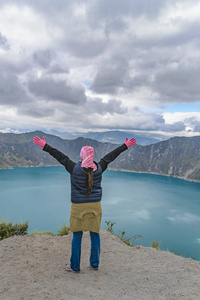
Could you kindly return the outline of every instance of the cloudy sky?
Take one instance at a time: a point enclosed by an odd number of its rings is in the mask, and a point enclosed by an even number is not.
[[[128,130],[143,134],[161,134],[170,136],[181,135],[189,136],[200,135],[200,0],[75,0],[17,0],[0,0],[0,131],[4,132],[15,131],[29,131],[36,130],[81,131]]]

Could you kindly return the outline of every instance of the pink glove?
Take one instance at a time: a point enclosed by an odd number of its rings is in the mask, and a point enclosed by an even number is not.
[[[38,145],[43,148],[44,148],[44,147],[46,143],[44,136],[41,140],[40,138],[36,136],[36,137],[33,138],[33,143],[34,143]]]
[[[127,147],[130,147],[136,144],[136,139],[135,138],[131,138],[129,141],[127,137],[125,141],[124,143],[125,143]]]

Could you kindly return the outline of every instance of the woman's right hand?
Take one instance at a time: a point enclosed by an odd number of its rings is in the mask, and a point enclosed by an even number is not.
[[[36,136],[36,137],[33,138],[33,143],[34,143],[40,146],[40,147],[45,148],[43,147],[47,144],[46,143],[44,136],[41,140],[40,138]]]

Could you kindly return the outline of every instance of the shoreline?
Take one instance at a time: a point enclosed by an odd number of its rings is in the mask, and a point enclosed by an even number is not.
[[[184,180],[189,182],[200,183],[200,180],[197,180],[187,179],[183,177],[179,176],[175,176],[166,174],[162,174],[153,172],[148,172],[136,171],[123,169],[109,168],[106,170],[114,171],[125,172],[139,174],[160,175],[158,176],[170,177],[179,179]],[[31,168],[48,167],[63,167],[59,165],[37,165],[35,166],[31,165],[29,166],[16,166],[5,168],[0,168],[0,170],[11,170],[15,168]]]
[[[166,174],[163,174],[152,172],[153,173],[149,172],[142,172],[129,170],[121,169],[109,168],[106,170],[124,172],[139,174],[155,175],[161,176],[174,178],[184,180],[189,182],[200,183],[200,180],[193,180],[187,179],[183,177],[178,176],[174,176]]]

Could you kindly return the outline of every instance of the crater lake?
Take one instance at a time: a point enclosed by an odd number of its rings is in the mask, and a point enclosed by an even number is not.
[[[146,174],[106,170],[103,175],[102,185],[103,191],[102,204],[103,212],[101,229],[106,229],[106,221],[116,222],[113,228],[116,234],[121,235],[123,230],[128,237],[136,235],[141,235],[142,237],[134,242],[133,245],[143,245],[151,248],[152,241],[160,242],[160,249],[172,251],[179,255],[186,257],[192,257],[196,260],[200,260],[200,183],[191,182],[176,178],[157,175]],[[24,168],[4,169],[0,170],[0,219],[14,223],[23,223],[29,220],[29,234],[33,231],[51,231],[55,235],[63,224],[69,224],[70,208],[71,203],[70,198],[70,176],[66,171],[64,167],[38,167],[33,168]]]

